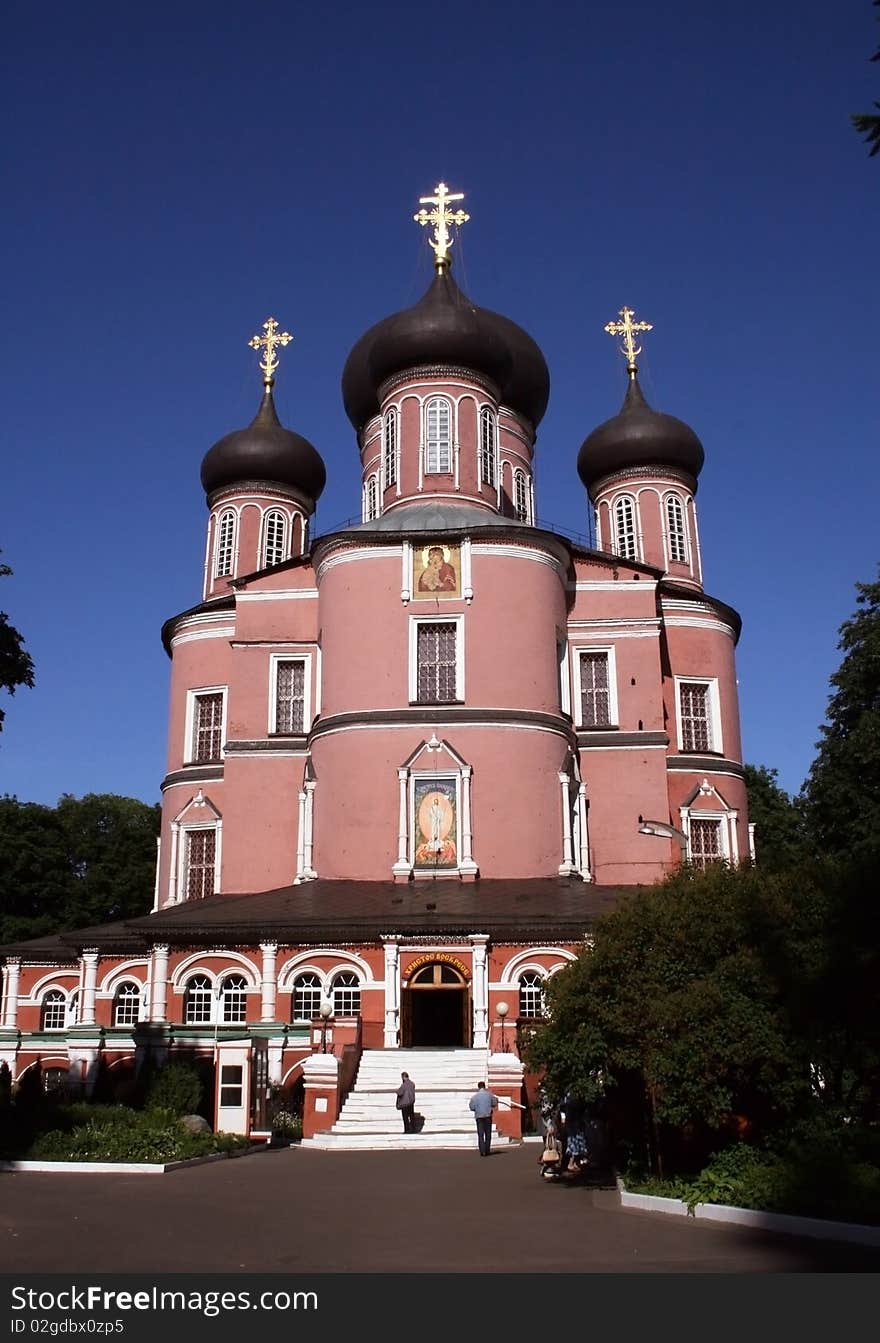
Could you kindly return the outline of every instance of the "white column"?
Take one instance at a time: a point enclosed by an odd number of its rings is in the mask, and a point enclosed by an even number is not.
[[[156,836],[156,864],[154,886],[153,913],[157,911],[159,907],[159,886],[160,874],[161,852],[161,836]]]
[[[152,951],[150,1021],[154,1023],[163,1023],[167,1020],[166,1013],[166,996],[167,992],[169,948],[167,944],[155,944]]]
[[[306,801],[305,812],[304,865],[303,876],[305,880],[313,879],[317,876],[313,863],[313,836],[314,814],[314,796],[316,785],[315,781],[310,781],[305,784]]]
[[[4,978],[4,1003],[3,1026],[8,1029],[15,1029],[17,1024],[17,1017],[19,982],[21,961],[16,958],[9,958],[6,963]]]
[[[392,868],[394,876],[409,876],[411,869],[408,856],[408,820],[407,797],[408,771],[402,767],[398,770],[399,790],[399,822],[398,845],[398,857]]]
[[[472,945],[473,971],[472,990],[473,1024],[473,1048],[478,1049],[486,1049],[488,1042],[488,1025],[487,1014],[488,1000],[487,935],[472,935],[469,939]]]
[[[756,859],[755,842],[755,822],[749,822],[748,827],[748,833],[749,853],[751,862],[755,863]]]
[[[569,777],[567,773],[559,772],[558,776],[561,788],[561,793],[563,824],[563,861],[558,869],[559,875],[570,875],[574,869],[572,844],[571,823],[569,804]]]
[[[172,905],[176,903],[177,897],[178,869],[179,841],[180,827],[178,822],[171,822],[171,856],[169,876],[169,886],[168,903]]]
[[[384,941],[385,998],[384,1013],[385,1017],[384,1040],[384,1048],[396,1048],[399,1044],[399,997],[400,993],[399,972],[399,946],[397,942]]]
[[[96,989],[97,977],[98,949],[83,950],[82,958],[84,974],[83,975],[82,1010],[80,1024],[84,1026],[95,1026]]]
[[[277,943],[273,942],[261,942],[260,947],[262,954],[261,1011],[261,1021],[266,1022],[274,1021],[275,1015],[277,988],[276,965]]]
[[[730,859],[733,866],[739,866],[739,850],[737,829],[738,815],[738,810],[734,809],[730,811],[728,819],[728,828],[730,848]]]
[[[213,894],[219,894],[221,890],[222,846],[222,819],[218,818],[216,823],[215,832],[215,856],[214,871]]]
[[[306,795],[302,790],[298,796],[298,826],[297,849],[297,862],[296,883],[301,882],[304,874],[305,858],[305,817]]]
[[[586,785],[582,782],[579,787],[577,800],[580,835],[580,868],[583,881],[592,881],[592,876],[590,868],[589,845],[587,826]]]
[[[476,875],[478,868],[473,858],[472,849],[473,842],[470,787],[472,771],[470,767],[464,767],[461,772],[462,784],[461,788],[462,798],[462,851],[459,866],[460,872],[465,875]]]

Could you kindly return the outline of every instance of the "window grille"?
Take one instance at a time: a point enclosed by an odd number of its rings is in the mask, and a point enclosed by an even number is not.
[[[203,763],[221,759],[222,735],[223,696],[221,692],[194,696],[193,710],[192,763]]]
[[[132,1026],[138,1022],[141,996],[139,985],[127,981],[119,986],[114,997],[114,1026]]]
[[[211,1023],[212,1011],[213,992],[211,983],[206,975],[196,975],[189,980],[186,987],[184,1017],[185,1024],[194,1025]]]
[[[615,537],[615,546],[617,554],[624,558],[637,559],[637,543],[635,523],[635,510],[633,500],[628,497],[622,497],[615,502],[614,509]]]
[[[524,472],[518,470],[514,475],[514,515],[517,521],[524,522],[529,522],[529,505],[527,479]]]
[[[590,727],[602,726],[610,724],[610,696],[608,654],[603,652],[583,652],[580,657],[581,724]]]
[[[493,487],[496,482],[496,445],[497,437],[495,416],[491,408],[485,407],[481,410],[480,421],[480,472],[483,483]]]
[[[691,817],[689,826],[690,836],[689,857],[694,866],[704,869],[713,863],[719,861],[723,856],[721,844],[721,822],[717,820]]]
[[[217,526],[217,539],[215,573],[217,577],[227,576],[233,573],[235,526],[235,512],[227,511],[220,516]]]
[[[48,1095],[62,1093],[66,1090],[68,1083],[68,1069],[61,1066],[43,1067],[42,1076],[43,1091]]]
[[[46,1030],[63,1030],[66,1025],[66,999],[64,993],[58,990],[53,990],[46,994],[42,1002],[41,1019],[41,1029]]]
[[[366,482],[364,516],[364,521],[369,521],[375,519],[378,515],[378,486],[376,476],[370,476]]]
[[[216,830],[212,829],[191,830],[186,832],[186,858],[185,887],[187,900],[204,898],[214,894],[215,876]]]
[[[227,1024],[241,1024],[246,1022],[246,979],[240,975],[232,975],[223,980],[221,991],[222,1021]]]
[[[457,627],[455,622],[423,622],[417,626],[417,703],[448,703],[456,700],[456,641]]]
[[[265,517],[264,568],[280,563],[287,558],[287,519],[280,510],[271,510]]]
[[[321,982],[318,976],[313,973],[307,973],[299,976],[295,979],[293,989],[293,1020],[311,1020],[319,1015],[320,1007],[323,996]]]
[[[397,447],[398,431],[397,412],[394,408],[386,413],[383,425],[383,454],[384,482],[386,488],[395,484],[397,479]]]
[[[671,561],[685,563],[687,559],[685,533],[684,513],[680,498],[676,495],[668,495],[666,502],[668,535],[669,539],[669,557]]]
[[[682,749],[686,751],[706,751],[712,749],[709,685],[697,683],[680,683],[680,694]]]
[[[536,972],[526,972],[519,979],[519,1014],[521,1018],[539,1018],[545,1016],[544,987],[544,982],[541,976]]]
[[[346,971],[338,974],[333,981],[332,992],[332,999],[333,1009],[335,1017],[356,1016],[360,1013],[360,990],[358,978],[353,972]]]
[[[425,412],[425,473],[451,473],[452,466],[451,408],[449,402],[440,398],[433,398],[426,403]]]
[[[293,734],[302,733],[305,729],[305,660],[291,660],[277,662],[276,681],[275,720],[274,731],[281,734]]]

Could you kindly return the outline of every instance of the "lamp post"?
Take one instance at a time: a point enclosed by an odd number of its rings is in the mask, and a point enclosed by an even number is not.
[[[327,1030],[329,1021],[333,1014],[333,1005],[329,1000],[325,999],[320,1002],[319,1013],[322,1019],[322,1053],[327,1053]]]
[[[496,1010],[501,1020],[501,1030],[502,1052],[507,1052],[508,1048],[506,1043],[505,1030],[505,1020],[509,1011],[509,1006],[506,1001],[502,1001],[497,1004]]]
[[[679,829],[666,822],[650,820],[646,820],[640,814],[639,818],[638,833],[675,840],[680,845],[682,860],[686,857],[688,842],[687,836]]]

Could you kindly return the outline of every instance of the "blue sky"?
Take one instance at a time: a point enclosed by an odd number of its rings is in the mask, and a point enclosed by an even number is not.
[[[133,6],[14,3],[5,15],[2,93],[5,155],[2,490],[0,546],[15,575],[0,582],[0,605],[24,634],[36,665],[37,687],[9,699],[0,748],[0,792],[53,804],[62,792],[111,791],[157,801],[165,763],[169,667],[158,636],[164,618],[200,600],[206,511],[198,470],[207,447],[256,413],[261,379],[247,341],[270,313],[293,333],[275,389],[281,418],[320,448],[330,477],[315,523],[323,531],[360,511],[358,456],[338,391],[347,350],[369,324],[417,299],[431,279],[431,255],[411,213],[440,178],[466,193],[471,220],[457,244],[456,278],[478,304],[508,313],[540,342],[552,373],[551,405],[539,433],[536,480],[541,519],[585,533],[588,504],[574,467],[581,439],[620,406],[625,367],[603,327],[625,303],[654,324],[641,361],[641,385],[652,404],[691,423],[707,450],[698,499],[707,589],[742,612],[738,665],[746,759],[778,768],[782,786],[797,791],[811,763],[837,654],[838,625],[855,609],[855,582],[877,576],[880,310],[877,240],[880,169],[848,122],[880,95],[880,72],[869,60],[880,36],[871,0],[747,0],[731,9],[689,0],[443,6],[204,2]]]

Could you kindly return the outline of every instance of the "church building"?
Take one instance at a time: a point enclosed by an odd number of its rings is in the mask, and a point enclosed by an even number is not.
[[[734,657],[741,621],[728,605],[705,592],[696,499],[704,449],[691,427],[648,406],[637,379],[638,338],[651,327],[626,307],[605,329],[621,342],[629,380],[621,410],[589,433],[576,457],[594,540],[580,544],[536,522],[534,466],[550,380],[542,350],[511,318],[477,307],[452,278],[453,234],[469,218],[442,182],[414,217],[427,228],[436,273],[421,301],[372,325],[353,346],[342,373],[342,396],[360,457],[362,522],[313,537],[312,518],[327,475],[316,447],[279,421],[272,395],[281,349],[292,339],[271,317],[250,343],[261,355],[263,394],[253,423],[217,441],[200,464],[208,514],[201,593],[161,630],[171,669],[168,746],[153,913],[4,948],[0,1052],[16,1080],[38,1060],[51,1082],[89,1093],[99,1068],[130,1078],[146,1057],[202,1056],[214,1067],[216,1127],[259,1134],[270,1086],[303,1096],[305,1138],[329,1141],[358,1131],[356,1099],[369,1073],[389,1096],[410,1059],[448,1066],[449,1090],[485,1080],[502,1099],[499,1135],[520,1135],[525,1094],[518,1042],[542,1013],[546,980],[585,948],[595,921],[631,887],[653,883],[682,863],[738,862],[751,856]]]

